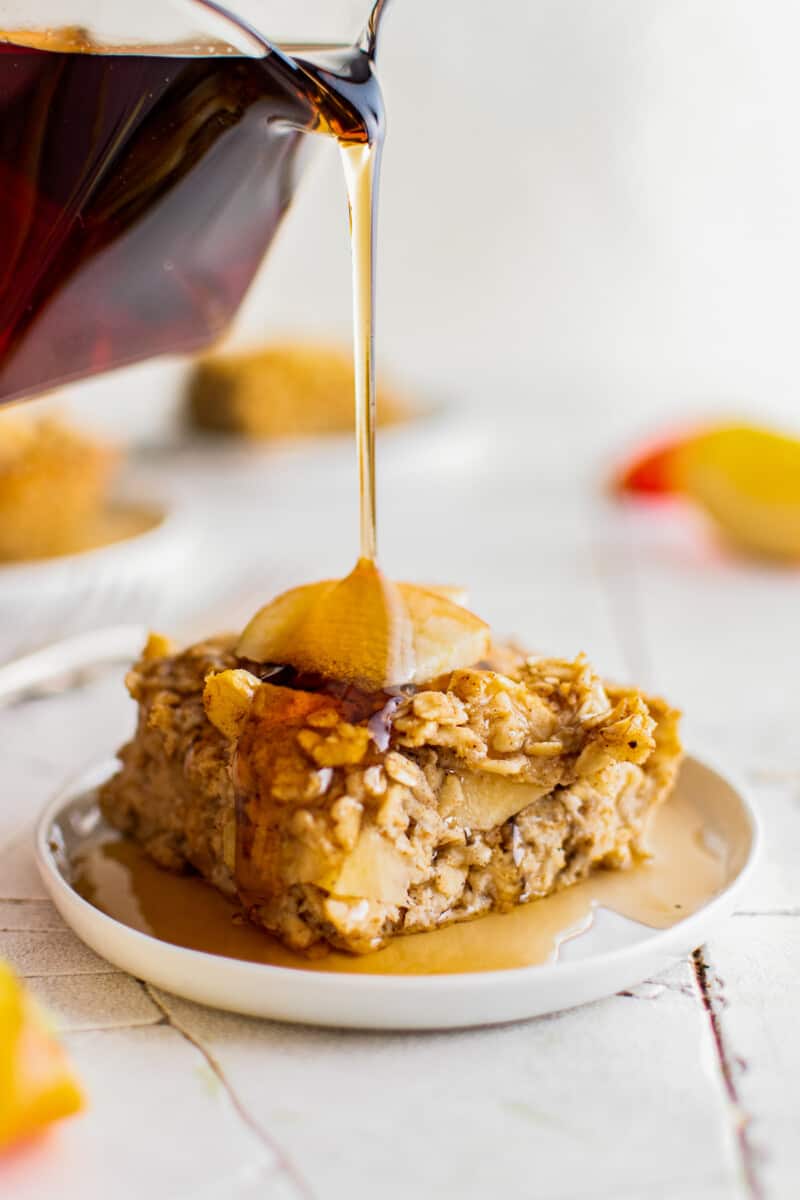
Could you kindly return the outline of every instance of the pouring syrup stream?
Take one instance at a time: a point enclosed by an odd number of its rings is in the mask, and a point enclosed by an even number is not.
[[[341,149],[348,194],[352,251],[356,435],[360,502],[360,559],[374,565],[377,561],[376,495],[375,490],[375,420],[376,416],[374,340],[375,270],[375,246],[377,191],[382,143],[377,141],[371,144],[343,143]]]

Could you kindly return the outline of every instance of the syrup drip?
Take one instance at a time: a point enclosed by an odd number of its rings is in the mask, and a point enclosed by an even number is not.
[[[388,749],[393,715],[402,700],[415,690],[411,687],[365,691],[345,681],[329,678],[316,673],[302,672],[288,666],[255,663],[244,658],[239,665],[262,680],[279,687],[329,696],[345,721],[355,724],[366,721],[376,745],[381,752]]]

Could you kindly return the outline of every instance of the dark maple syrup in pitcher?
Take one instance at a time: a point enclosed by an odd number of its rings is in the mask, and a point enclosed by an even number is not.
[[[367,48],[317,51],[312,47],[267,48],[262,58],[238,56],[230,47],[180,49],[107,51],[76,31],[65,30],[45,35],[4,33],[0,45],[0,401],[36,393],[63,382],[163,353],[184,352],[202,348],[223,332],[242,300],[293,194],[299,145],[305,131],[329,133],[346,146],[369,146],[379,139],[382,107]]]

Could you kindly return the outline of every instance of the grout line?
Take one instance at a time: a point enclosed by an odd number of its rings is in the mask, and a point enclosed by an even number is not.
[[[14,925],[10,926],[0,926],[0,935],[15,934],[36,934],[57,933],[62,931],[58,928],[43,928],[39,926]]]
[[[201,1054],[208,1066],[223,1088],[237,1114],[277,1163],[278,1167],[293,1183],[304,1200],[316,1200],[308,1183],[294,1163],[280,1146],[247,1110],[225,1075],[221,1066],[204,1044],[179,1022],[174,1017],[159,998],[149,983],[139,980],[143,990],[161,1013],[163,1023],[172,1028]]]
[[[712,975],[710,967],[704,956],[704,948],[697,948],[692,955],[692,963],[698,992],[709,1023],[724,1089],[732,1111],[734,1130],[742,1174],[750,1200],[765,1200],[765,1192],[758,1174],[755,1149],[750,1139],[750,1124],[753,1118],[745,1109],[739,1097],[734,1076],[733,1059],[725,1041],[720,1018],[721,999],[719,980]],[[713,977],[716,989],[712,984]]]
[[[782,909],[748,910],[738,910],[732,915],[736,917],[800,917],[800,908],[793,907]]]
[[[106,977],[113,978],[117,978],[124,973],[112,967],[109,963],[105,970],[94,972],[78,972],[34,974],[22,974],[18,971],[16,971],[20,978],[25,979],[62,979],[66,978],[71,979],[80,978],[97,980]]]
[[[0,934],[9,934],[20,933],[33,934],[37,933],[41,934],[58,933],[64,932],[65,927],[59,926],[49,927],[21,925],[13,926],[0,926]]]
[[[88,979],[95,980],[106,977],[118,977],[124,974],[121,970],[107,969],[95,971],[79,971],[65,972],[61,971],[47,972],[24,972],[11,963],[12,968],[17,976],[23,980],[50,979]],[[21,932],[16,930],[12,932]]]
[[[161,1018],[149,1020],[133,1021],[125,1023],[95,1026],[91,1025],[67,1025],[59,1022],[56,1016],[56,1028],[59,1039],[68,1038],[86,1033],[94,1033],[111,1034],[153,1027],[162,1024]]]

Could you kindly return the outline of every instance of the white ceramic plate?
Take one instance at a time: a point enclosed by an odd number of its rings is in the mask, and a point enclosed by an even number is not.
[[[86,551],[27,562],[0,564],[0,661],[69,635],[106,625],[160,619],[170,615],[168,580],[181,579],[195,539],[189,513],[155,503],[142,506],[163,514],[155,524],[141,533]]]
[[[348,975],[265,965],[191,950],[158,940],[113,919],[83,899],[71,886],[71,858],[84,843],[96,837],[101,816],[90,794],[115,768],[108,762],[85,773],[58,794],[40,818],[36,833],[37,862],[45,885],[63,918],[89,946],[120,968],[187,999],[243,1014],[298,1023],[369,1029],[443,1029],[493,1024],[533,1017],[587,1003],[632,986],[670,966],[700,944],[719,921],[729,915],[754,863],[758,838],[756,815],[740,788],[696,758],[686,759],[677,786],[686,790],[728,865],[725,887],[701,909],[667,930],[655,930],[601,909],[590,929],[566,942],[556,963],[510,970],[424,976]]]

